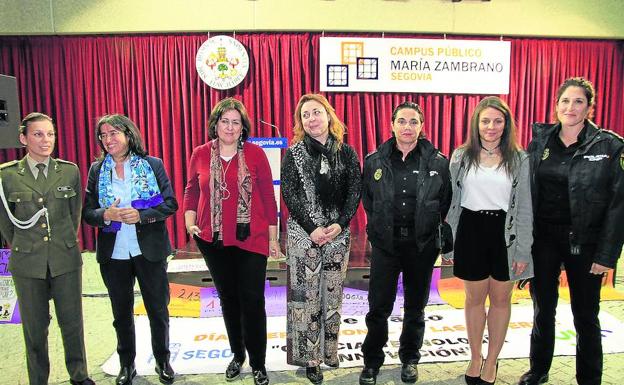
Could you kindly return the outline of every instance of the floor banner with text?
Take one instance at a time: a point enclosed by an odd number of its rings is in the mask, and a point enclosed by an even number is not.
[[[204,318],[170,318],[170,339],[171,363],[176,372],[182,374],[217,373],[223,372],[232,357],[223,321],[220,317]],[[465,329],[464,314],[462,310],[448,309],[426,309],[426,329],[421,362],[443,362],[469,360],[470,354]],[[533,312],[531,306],[514,306],[505,344],[501,353],[500,358],[515,358],[528,357]],[[363,366],[361,346],[367,331],[363,315],[346,315],[342,319],[339,351],[340,367]],[[268,317],[267,328],[267,351],[266,366],[269,371],[295,370],[295,367],[286,364],[286,317]],[[576,340],[571,312],[568,304],[561,304],[557,310],[556,339],[555,355],[575,355]],[[154,359],[151,351],[149,322],[146,316],[136,316],[137,352],[135,363],[139,374],[154,374]],[[618,353],[624,351],[624,328],[622,322],[604,311],[599,315],[603,332],[603,353]],[[398,352],[402,321],[402,316],[391,316],[389,320],[389,341],[384,350],[387,364],[399,364]],[[104,372],[115,376],[119,370],[118,356],[115,352],[102,366]],[[247,365],[244,370],[250,370]]]

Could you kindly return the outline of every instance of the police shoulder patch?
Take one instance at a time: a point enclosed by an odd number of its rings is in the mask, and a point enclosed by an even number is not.
[[[605,129],[602,130],[602,131],[616,138],[622,142],[624,142],[624,137],[623,137],[617,133],[611,130]]]
[[[549,148],[546,148],[543,153],[541,160],[546,160],[549,156],[550,151]]]
[[[375,150],[371,152],[366,155],[365,158],[366,159],[377,153],[377,150]]]

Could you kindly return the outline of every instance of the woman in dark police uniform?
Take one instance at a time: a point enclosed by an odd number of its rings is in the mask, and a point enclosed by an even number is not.
[[[534,273],[530,288],[534,309],[534,323],[531,337],[530,370],[521,377],[519,385],[532,385],[547,382],[555,345],[555,312],[557,308],[560,265],[565,267],[570,293],[571,306],[577,335],[576,352],[576,380],[581,385],[600,385],[603,364],[600,323],[598,319],[602,274],[615,267],[621,252],[624,239],[624,145],[622,138],[609,131],[601,129],[590,120],[594,104],[594,89],[590,82],[582,78],[569,78],[558,88],[556,99],[557,122],[553,124],[534,124],[532,141],[527,148],[531,159],[532,187],[535,224],[533,251]]]

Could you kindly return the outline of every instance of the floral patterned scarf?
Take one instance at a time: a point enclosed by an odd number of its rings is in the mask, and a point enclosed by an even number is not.
[[[151,167],[145,158],[140,157],[132,152],[130,155],[131,180],[132,184],[131,197],[131,206],[136,209],[144,209],[160,205],[164,201],[158,185],[157,180]],[[103,161],[99,176],[98,185],[99,196],[98,200],[101,207],[106,208],[110,207],[116,199],[112,190],[112,170],[115,164],[111,155],[107,154]],[[113,221],[102,230],[105,232],[117,232],[122,227],[120,222]]]

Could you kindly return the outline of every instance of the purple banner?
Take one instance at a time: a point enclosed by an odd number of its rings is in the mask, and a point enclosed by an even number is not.
[[[10,249],[0,249],[0,277],[5,276],[11,276],[11,274],[8,269],[9,260],[11,252]]]
[[[345,287],[343,292],[342,315],[366,315],[368,308],[367,291]],[[265,286],[265,307],[267,316],[286,316],[286,286],[280,286],[272,287],[267,280]],[[214,287],[200,288],[200,317],[221,317],[221,308],[218,293]],[[438,291],[438,282],[440,278],[440,268],[435,268],[433,272],[430,288],[429,305],[446,303],[440,297]],[[399,277],[396,299],[393,306],[392,315],[399,316],[404,305],[403,278],[402,280],[402,273]]]
[[[438,283],[441,277],[441,269],[442,268],[438,267],[433,269],[432,279],[430,287],[430,291],[428,305],[436,305],[447,304],[447,302],[442,299],[439,293]]]
[[[8,267],[11,252],[10,249],[0,249],[0,323],[20,323],[21,319],[19,311],[19,307],[17,301],[17,297],[12,279]]]

